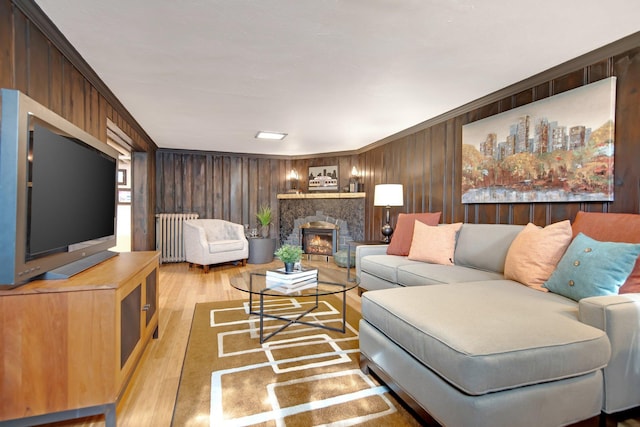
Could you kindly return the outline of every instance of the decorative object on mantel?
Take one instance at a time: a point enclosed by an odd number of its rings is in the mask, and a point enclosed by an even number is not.
[[[269,237],[269,228],[272,218],[272,213],[271,209],[269,205],[262,205],[256,214],[256,218],[257,218],[261,226],[261,235],[264,239]]]
[[[349,182],[349,191],[350,193],[361,192],[363,184],[361,183],[360,182],[360,174],[356,166],[353,166],[351,172],[351,176]]]
[[[391,235],[393,234],[393,228],[390,224],[390,206],[403,206],[403,184],[379,184],[375,186],[374,197],[374,206],[386,206],[385,223],[380,231],[384,237],[382,242],[389,243],[391,239]]]
[[[275,255],[277,257],[284,263],[286,273],[287,272],[292,272],[295,263],[300,262],[302,255],[303,251],[300,246],[296,246],[285,244],[276,250]]]
[[[290,184],[290,190],[288,190],[289,195],[290,194],[298,194],[299,192],[299,176],[297,171],[294,167],[290,172],[287,178]]]
[[[309,191],[338,191],[338,165],[334,165],[330,166],[309,167]]]

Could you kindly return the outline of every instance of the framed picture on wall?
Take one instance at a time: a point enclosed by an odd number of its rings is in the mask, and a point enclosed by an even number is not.
[[[323,166],[309,167],[308,184],[309,191],[338,191],[338,165],[333,165],[331,166]]]
[[[126,169],[118,169],[117,172],[117,184],[120,185],[124,186],[127,185],[127,173]]]
[[[131,202],[131,190],[129,189],[119,189],[118,192],[118,203],[121,204],[130,204]]]
[[[614,201],[614,146],[616,78],[611,77],[462,126],[462,203],[594,202],[595,201]]]

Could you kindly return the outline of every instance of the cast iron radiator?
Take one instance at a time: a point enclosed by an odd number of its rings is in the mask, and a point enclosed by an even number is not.
[[[180,262],[185,261],[185,257],[183,235],[183,221],[190,219],[196,219],[200,216],[196,213],[161,213],[156,215],[156,250],[160,252],[160,262]]]

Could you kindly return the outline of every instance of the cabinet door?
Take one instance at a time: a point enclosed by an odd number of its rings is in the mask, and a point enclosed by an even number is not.
[[[156,269],[153,269],[150,273],[146,278],[146,285],[145,292],[146,290],[145,300],[146,322],[146,327],[148,327],[157,309],[156,305],[157,297],[157,276]]]
[[[123,368],[129,357],[135,348],[141,337],[140,333],[142,292],[142,286],[138,285],[124,298],[121,301],[121,355],[120,353],[121,368]]]

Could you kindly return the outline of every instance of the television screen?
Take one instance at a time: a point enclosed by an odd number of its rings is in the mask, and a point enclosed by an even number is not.
[[[14,287],[36,278],[62,279],[72,276],[117,254],[108,250],[116,245],[116,228],[117,151],[34,100],[16,90],[0,89],[2,103],[0,125],[0,193],[3,197],[0,206],[0,288]]]
[[[92,240],[115,234],[114,221],[115,213],[116,163],[114,159],[78,140],[57,134],[42,126],[35,124],[31,136],[31,184],[28,190],[28,213],[27,259],[54,252],[67,251],[70,245],[83,243],[89,245]]]

